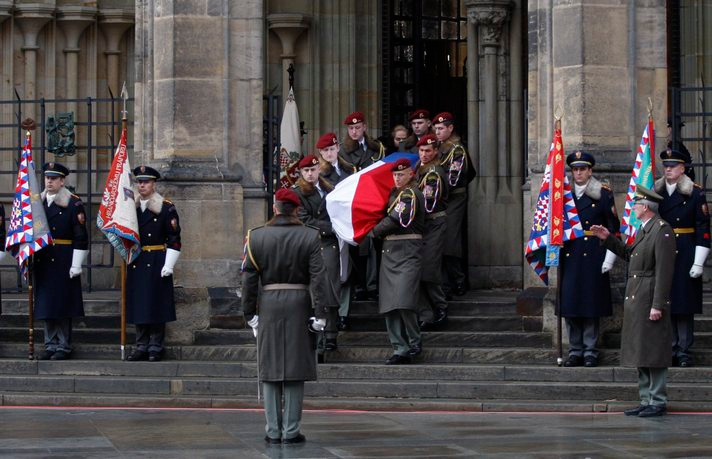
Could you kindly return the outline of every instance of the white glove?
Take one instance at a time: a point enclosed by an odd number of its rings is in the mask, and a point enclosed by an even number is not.
[[[257,337],[258,331],[258,326],[259,320],[258,315],[254,315],[252,319],[246,323],[252,328],[254,337]]]
[[[701,246],[695,246],[695,252],[694,261],[689,274],[691,278],[697,278],[701,276],[703,272],[704,263],[711,249]]]
[[[323,331],[325,329],[326,321],[325,319],[318,319],[314,317],[310,317],[308,325],[309,331],[316,333]]]
[[[83,250],[73,249],[72,262],[69,272],[69,277],[72,278],[76,277],[80,275],[82,271],[82,266],[88,254],[88,250]]]
[[[172,249],[166,249],[166,255],[165,262],[161,272],[161,277],[167,277],[173,275],[173,269],[180,255],[180,251]]]
[[[607,249],[605,258],[601,268],[601,273],[606,273],[611,270],[617,257],[614,253]]]

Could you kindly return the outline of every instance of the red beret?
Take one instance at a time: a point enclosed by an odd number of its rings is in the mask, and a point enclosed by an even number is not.
[[[315,166],[319,164],[319,160],[316,156],[312,154],[305,157],[298,163],[298,168],[301,169],[301,168]]]
[[[411,164],[410,160],[406,158],[400,158],[394,162],[391,171],[402,171],[408,169],[412,167]]]
[[[347,116],[344,120],[343,124],[346,125],[351,125],[366,121],[364,115],[360,112],[356,111]]]
[[[316,149],[323,149],[333,145],[338,145],[338,141],[335,133],[326,133],[321,136],[316,144]]]
[[[418,119],[430,119],[430,113],[428,110],[424,109],[418,109],[411,113],[409,117],[409,121],[412,121]]]
[[[447,112],[442,112],[437,115],[433,118],[433,122],[437,124],[438,123],[443,123],[448,122],[452,123],[454,121],[454,117],[451,113]]]
[[[436,136],[433,134],[429,134],[422,136],[419,140],[416,145],[417,147],[424,146],[432,145],[434,147],[436,146],[437,140]]]
[[[275,201],[289,203],[293,204],[296,206],[300,206],[301,202],[297,194],[293,190],[285,188],[280,188],[275,194]]]

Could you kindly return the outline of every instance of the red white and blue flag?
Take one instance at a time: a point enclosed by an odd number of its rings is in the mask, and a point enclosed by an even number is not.
[[[334,231],[340,239],[352,245],[358,245],[373,227],[384,217],[384,210],[387,206],[389,194],[394,185],[391,169],[392,163],[401,158],[408,158],[414,167],[419,158],[417,154],[398,152],[393,153],[339,182],[333,191],[328,194],[326,198],[328,211]]]
[[[653,117],[650,116],[642,135],[640,144],[638,148],[626,198],[623,216],[621,220],[621,232],[624,242],[628,245],[632,245],[635,240],[637,232],[641,222],[637,218],[632,210],[633,204],[633,199],[636,193],[637,185],[640,184],[647,188],[652,189],[654,185],[655,175],[654,150],[654,140],[655,134]]]
[[[8,232],[5,243],[6,250],[10,252],[17,260],[21,272],[26,278],[28,260],[33,254],[52,243],[52,238],[49,228],[47,219],[40,195],[40,190],[36,175],[35,167],[32,157],[31,135],[28,130],[22,154],[18,172],[18,176],[12,208]]]
[[[131,183],[130,173],[131,169],[127,149],[127,130],[124,128],[110,169],[97,218],[97,226],[107,238],[111,244],[128,264],[132,263],[140,253],[140,240],[134,193]]]
[[[529,239],[525,249],[525,258],[545,284],[548,285],[548,272],[549,266],[558,266],[558,252],[550,249],[559,247],[564,241],[571,240],[584,235],[583,227],[580,222],[571,190],[571,186],[564,172],[564,152],[561,131],[557,126],[554,132],[554,136],[537,202]]]

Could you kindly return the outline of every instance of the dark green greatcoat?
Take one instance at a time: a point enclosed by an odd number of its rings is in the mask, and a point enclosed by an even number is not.
[[[419,161],[416,166],[416,180],[419,188],[424,196],[425,225],[423,243],[423,270],[421,280],[438,284],[442,283],[442,259],[446,243],[448,186],[445,172],[436,160],[422,166]]]
[[[656,215],[639,230],[633,245],[626,247],[621,240],[612,235],[607,238],[604,246],[629,262],[624,305],[624,316],[621,346],[621,366],[633,367],[667,368],[671,365],[672,355],[671,348],[672,336],[670,295],[675,263],[675,235],[670,225]],[[650,321],[649,316],[651,308],[662,310],[662,317],[656,321]]]

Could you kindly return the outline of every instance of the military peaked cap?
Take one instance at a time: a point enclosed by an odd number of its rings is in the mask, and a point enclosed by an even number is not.
[[[160,175],[158,171],[153,168],[143,165],[142,166],[136,167],[133,171],[134,177],[135,175],[136,180],[142,181],[151,180],[156,180],[160,179]]]
[[[43,172],[45,176],[50,177],[67,177],[70,173],[69,169],[63,165],[59,163],[53,162],[48,162],[43,165]]]
[[[567,164],[571,167],[582,167],[580,166],[589,167],[593,167],[595,164],[595,158],[591,154],[578,150],[567,156]]]

